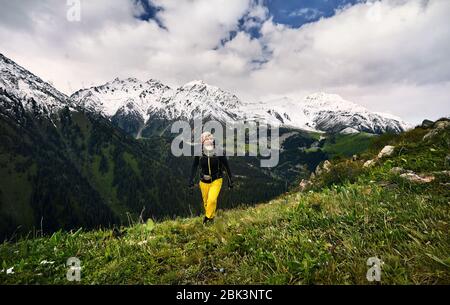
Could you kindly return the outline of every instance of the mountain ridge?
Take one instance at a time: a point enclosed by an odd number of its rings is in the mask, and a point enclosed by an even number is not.
[[[102,85],[78,90],[69,97],[0,53],[0,70],[2,74],[0,86],[25,101],[24,107],[29,110],[36,108],[32,101],[47,115],[64,107],[84,109],[102,114],[126,132],[136,137],[144,131],[144,135],[154,134],[154,129],[165,130],[175,120],[190,120],[199,116],[217,120],[223,123],[241,121],[263,121],[273,125],[310,131],[337,133],[350,130],[379,134],[387,132],[399,133],[406,130],[412,126],[392,115],[372,112],[357,104],[345,100],[337,94],[317,93],[311,94],[302,99],[295,99],[287,97],[258,102],[245,102],[234,94],[200,80],[191,81],[177,88],[172,88],[155,79],[144,81],[131,77],[123,79],[117,78]]]
[[[156,94],[149,100],[148,96],[123,95],[123,91],[115,85],[116,80],[99,86],[80,90],[71,96],[78,105],[84,105],[86,100],[97,101],[98,106],[108,102],[108,96],[114,95],[112,106],[116,101],[120,101],[115,108],[103,113],[111,118],[126,105],[131,109],[135,109],[134,119],[144,126],[151,117],[168,121],[179,119],[185,119],[190,120],[197,116],[211,117],[221,122],[250,121],[263,121],[273,125],[319,132],[339,132],[348,128],[363,132],[378,134],[386,132],[402,132],[412,127],[398,117],[388,114],[372,112],[357,104],[345,100],[337,94],[317,93],[311,94],[299,100],[287,97],[257,102],[247,102],[242,100],[234,94],[227,92],[216,86],[212,86],[201,80],[191,81],[175,89],[166,86],[163,96],[158,96],[159,92],[151,90],[150,94]],[[99,88],[111,88],[106,94],[99,92]],[[141,88],[144,92],[149,93],[148,88]],[[126,78],[120,82],[126,82]]]
[[[5,56],[0,53],[0,87],[22,100],[24,108],[28,110],[33,110],[37,115],[36,111],[49,116],[65,107],[69,107],[72,108],[76,106],[68,96],[56,89],[50,84]]]

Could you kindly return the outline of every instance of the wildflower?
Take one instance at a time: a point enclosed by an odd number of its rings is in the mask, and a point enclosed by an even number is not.
[[[137,244],[140,246],[147,244],[147,240],[144,240],[140,242]]]

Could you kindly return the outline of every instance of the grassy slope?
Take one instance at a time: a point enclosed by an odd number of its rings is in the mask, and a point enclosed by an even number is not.
[[[123,236],[117,239],[110,230],[88,232],[56,233],[49,237],[24,240],[14,244],[6,243],[0,246],[0,263],[4,269],[14,267],[14,274],[0,273],[0,283],[56,283],[67,284],[65,262],[68,257],[76,256],[82,260],[82,283],[156,284],[161,283],[177,284],[200,283],[208,284],[227,283],[251,284],[258,283],[291,284],[322,283],[366,284],[367,258],[375,256],[382,260],[382,284],[421,284],[450,283],[449,195],[448,188],[449,178],[445,175],[436,175],[437,180],[425,185],[416,185],[390,173],[391,167],[399,165],[417,172],[429,172],[449,170],[445,160],[449,150],[450,139],[448,130],[427,143],[420,140],[427,130],[417,129],[397,137],[379,137],[377,145],[393,144],[397,146],[394,156],[367,170],[359,170],[351,183],[345,180],[335,181],[333,185],[324,185],[321,189],[304,193],[294,191],[269,202],[250,208],[242,208],[219,213],[216,223],[204,228],[199,217],[136,225],[125,228]],[[39,264],[43,260],[54,261],[54,264]],[[371,156],[379,147],[366,154]]]
[[[361,132],[363,133],[351,134],[339,134],[335,135],[332,142],[329,138],[325,143],[323,149],[331,158],[337,156],[345,156],[349,157],[353,155],[361,152],[367,150],[373,137],[373,135],[367,133]]]

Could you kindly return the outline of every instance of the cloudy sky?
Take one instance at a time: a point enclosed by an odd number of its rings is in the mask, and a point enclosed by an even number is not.
[[[75,0],[0,0],[0,52],[54,85],[63,92],[70,94],[81,88],[104,83],[117,77],[135,77],[145,80],[153,78],[172,86],[178,86],[190,81],[200,79],[234,93],[244,99],[253,101],[281,96],[301,97],[319,91],[338,94],[349,100],[363,105],[371,110],[398,115],[415,124],[424,118],[436,119],[450,114],[450,0],[444,0],[227,0],[80,0],[81,18],[79,22],[72,20]]]

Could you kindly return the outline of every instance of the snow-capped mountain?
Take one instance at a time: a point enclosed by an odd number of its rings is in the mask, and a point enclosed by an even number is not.
[[[18,98],[22,103],[24,109],[49,115],[61,109],[66,106],[72,106],[72,104],[67,96],[57,90],[51,85],[15,63],[0,53],[0,87],[1,89]]]
[[[411,127],[399,118],[390,114],[374,113],[363,107],[354,103],[345,100],[337,94],[316,93],[308,96],[298,101],[291,98],[286,97],[258,104],[253,111],[264,114],[268,121],[278,121],[282,124],[296,128],[331,132],[354,133],[362,131],[372,133],[397,132],[401,132]]]
[[[245,105],[238,97],[217,87],[211,86],[201,81],[192,81],[176,89],[172,89],[158,81],[152,80],[145,82],[134,79],[116,79],[101,86],[77,91],[71,97],[78,105],[100,113],[109,118],[117,125],[129,133],[139,137],[143,130],[156,129],[165,129],[169,123],[178,120],[190,120],[196,117],[212,118],[221,122],[238,121],[246,118]]]
[[[99,112],[111,118],[118,113],[126,114],[128,113],[137,114],[147,121],[149,117],[149,110],[151,111],[163,107],[163,101],[165,97],[173,96],[172,89],[158,81],[154,80],[150,80],[146,82],[141,81],[135,78],[129,78],[122,80],[117,78],[112,81],[100,86],[78,91],[71,96],[79,105],[89,110]]]
[[[80,90],[72,95],[71,99],[75,101],[77,105],[91,111],[99,113],[111,119],[112,122],[128,133],[136,136],[140,136],[141,131],[152,115],[159,113],[161,109],[165,108],[165,103],[173,94],[173,90],[169,87],[156,80],[151,80],[144,82],[134,78],[121,79],[118,78],[101,86]]]
[[[235,95],[201,81],[190,82],[175,90],[156,81],[141,82],[135,79],[117,80],[104,85],[79,91],[72,96],[76,103],[84,107],[98,111],[112,119],[115,123],[131,133],[138,133],[139,126],[150,125],[158,121],[157,126],[161,125],[160,121],[169,122],[179,119],[192,119],[197,116],[212,118],[224,123],[245,120],[261,120],[271,124],[313,131],[319,131],[353,133],[363,131],[371,133],[400,132],[410,127],[399,118],[390,115],[371,112],[365,108],[354,103],[347,101],[335,94],[318,93],[310,95],[300,100],[296,100],[286,97],[278,99],[255,103],[244,102]]]
[[[192,81],[179,88],[175,91],[173,96],[167,99],[160,115],[164,115],[169,119],[191,119],[198,116],[207,117],[211,117],[222,122],[233,121],[245,118],[246,114],[243,110],[244,103],[235,95],[225,91],[217,87],[211,86],[202,81]]]
[[[151,134],[152,129],[164,130],[176,119],[190,120],[198,116],[215,119],[223,123],[229,122],[257,120],[292,128],[314,131],[353,133],[363,131],[371,133],[400,132],[410,127],[399,118],[391,115],[371,112],[363,107],[348,101],[335,94],[318,93],[310,95],[302,99],[283,98],[255,103],[244,102],[235,95],[201,81],[190,82],[176,89],[171,88],[156,80],[142,81],[135,78],[116,79],[103,85],[77,91],[69,98],[49,84],[4,56],[0,54],[0,88],[17,97],[21,102],[24,109],[49,115],[67,106],[74,109],[83,108],[90,111],[99,113],[108,118],[116,125],[135,136],[140,136],[143,130],[147,134]]]
[[[201,115],[204,117],[211,116],[222,121],[226,121],[230,119],[242,118],[245,113],[241,113],[243,104],[236,96],[220,89],[220,88],[208,85],[202,81],[192,81],[175,90],[165,85],[158,81],[152,80],[145,82],[140,81],[134,78],[130,78],[124,80],[116,79],[98,87],[93,87],[88,89],[80,90],[71,96],[79,105],[91,110],[97,111],[111,118],[118,113],[124,114],[128,113],[141,116],[146,123],[150,117],[157,117],[170,120],[179,119],[189,119]]]

